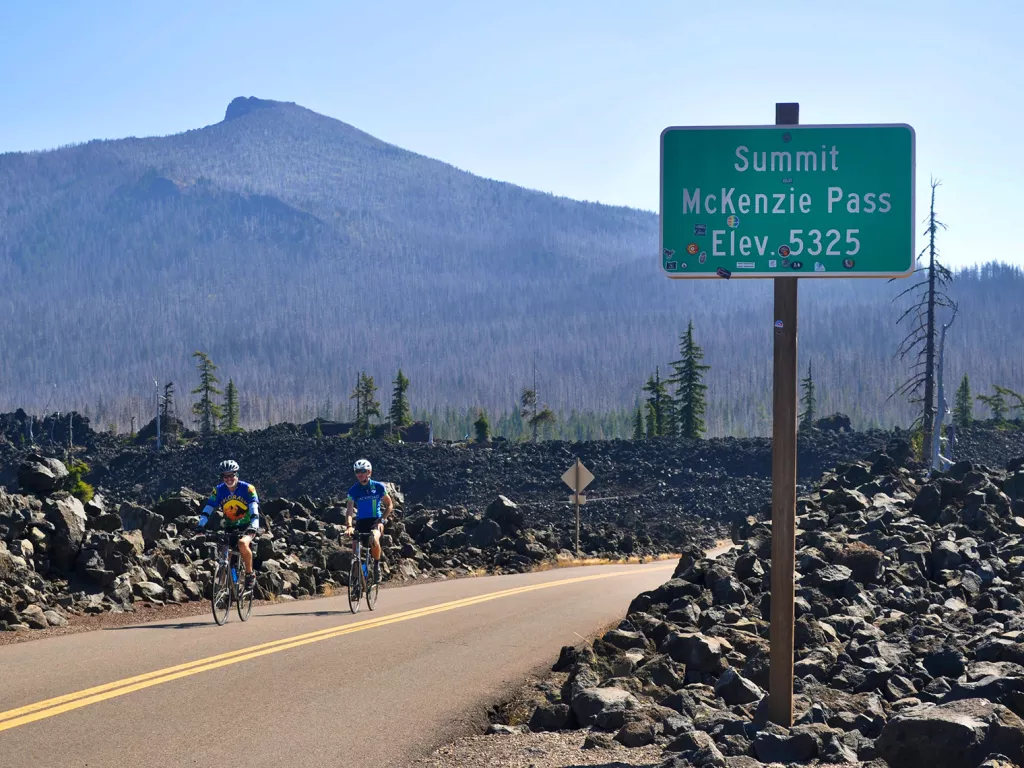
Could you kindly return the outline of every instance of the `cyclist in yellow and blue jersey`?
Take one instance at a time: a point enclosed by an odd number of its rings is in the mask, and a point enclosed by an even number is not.
[[[218,508],[222,510],[224,518],[222,528],[229,531],[245,531],[238,540],[238,549],[246,569],[245,582],[245,590],[252,590],[254,578],[252,549],[250,545],[254,536],[259,531],[259,499],[254,485],[238,480],[239,465],[235,461],[228,459],[220,464],[222,482],[215,487],[202,511],[198,524],[200,528],[204,528],[211,514]]]
[[[358,534],[372,534],[371,553],[375,561],[375,580],[379,580],[380,559],[381,555],[380,538],[383,532],[383,519],[391,515],[393,508],[393,503],[383,483],[371,479],[372,467],[367,459],[358,459],[353,468],[358,482],[350,488],[347,495],[346,516],[347,532],[353,536],[353,554],[355,554],[356,538]],[[353,528],[353,511],[355,515],[355,527]]]

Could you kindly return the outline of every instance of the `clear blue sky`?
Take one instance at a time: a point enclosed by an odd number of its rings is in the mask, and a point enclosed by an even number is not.
[[[95,138],[170,134],[220,121],[230,98],[241,95],[291,101],[354,125],[386,141],[446,161],[471,172],[574,198],[658,210],[659,133],[668,125],[763,124],[773,122],[775,101],[800,101],[802,123],[908,122],[917,131],[919,213],[923,217],[930,173],[940,178],[938,212],[949,228],[940,241],[944,258],[951,267],[996,258],[1024,265],[1024,253],[1016,235],[1024,167],[1024,43],[1024,4],[1021,0],[773,2],[604,1],[490,2],[178,2],[173,3],[81,2],[7,3],[0,8],[0,151],[44,149]]]

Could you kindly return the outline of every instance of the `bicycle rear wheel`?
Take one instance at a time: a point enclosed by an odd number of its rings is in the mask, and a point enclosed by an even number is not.
[[[230,571],[226,563],[219,562],[216,569],[211,587],[211,601],[214,620],[219,625],[223,625],[227,619],[230,607],[231,598]]]
[[[245,588],[244,566],[240,566],[239,570],[240,576],[238,588],[240,589],[236,605],[239,617],[243,622],[247,621],[251,613],[253,602],[255,586],[255,580],[252,588],[247,590]]]
[[[348,594],[348,599],[351,612],[354,614],[358,612],[362,595],[361,568],[359,560],[353,557],[349,575]]]
[[[374,610],[379,590],[379,581],[375,576],[375,562],[369,553],[366,559],[368,572],[367,579],[366,600],[370,611]]]

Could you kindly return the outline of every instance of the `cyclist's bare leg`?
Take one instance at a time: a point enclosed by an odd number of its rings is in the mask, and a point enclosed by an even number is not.
[[[378,561],[380,560],[382,553],[380,543],[380,539],[383,529],[383,524],[378,524],[373,530],[373,537],[371,549],[371,553],[374,559]]]
[[[253,557],[250,545],[252,539],[252,535],[246,535],[239,538],[238,547],[246,570],[246,574],[253,574]]]

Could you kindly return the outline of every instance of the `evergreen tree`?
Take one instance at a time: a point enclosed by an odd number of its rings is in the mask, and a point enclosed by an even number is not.
[[[973,422],[973,401],[971,393],[968,375],[965,374],[955,394],[955,401],[953,415],[953,423],[958,428],[969,427]]]
[[[645,431],[643,413],[641,407],[637,405],[633,420],[633,440],[642,440],[645,436]]]
[[[648,437],[664,436],[666,427],[665,418],[665,406],[669,398],[665,384],[660,377],[660,368],[656,368],[656,373],[649,378],[642,390],[650,394],[647,400],[648,424]]]
[[[646,438],[651,438],[657,436],[657,425],[658,417],[653,404],[649,401],[645,401],[644,405],[646,428]]]
[[[403,374],[403,370],[399,369],[395,380],[389,412],[389,422],[392,429],[399,429],[409,426],[412,422],[411,411],[406,393],[409,386],[409,381]]]
[[[816,394],[811,363],[809,361],[808,365],[807,376],[803,379],[801,383],[804,389],[804,393],[801,399],[801,404],[804,410],[799,416],[800,427],[805,429],[813,426],[816,414]]]
[[[977,399],[990,408],[992,419],[998,424],[1002,424],[1005,420],[1007,405],[1002,391],[1000,387],[994,387],[995,392],[991,395],[978,395]]]
[[[1024,395],[1002,386],[995,385],[994,388],[1007,404],[1008,409],[1012,411],[1018,421],[1024,414]]]
[[[537,439],[538,429],[542,427],[546,429],[554,425],[557,421],[557,417],[549,407],[545,406],[532,418],[529,423],[531,427],[534,441]]]
[[[678,405],[667,389],[668,380],[665,383],[665,393],[664,400],[662,404],[663,418],[663,426],[662,435],[669,437],[678,437],[679,433],[679,414]]]
[[[192,406],[192,412],[196,416],[200,426],[200,432],[205,438],[215,433],[217,429],[217,424],[223,415],[221,407],[214,402],[213,396],[224,394],[221,390],[216,387],[219,381],[215,374],[217,367],[205,352],[195,351],[192,356],[198,360],[197,365],[200,375],[200,385],[190,393],[200,395],[200,400]],[[132,430],[134,436],[134,426]]]
[[[160,398],[160,405],[159,412],[162,432],[165,436],[165,441],[172,444],[176,441],[179,430],[179,424],[176,418],[176,411],[174,401],[174,382],[168,382],[165,386],[163,394]]]
[[[168,382],[165,386],[163,394],[161,398],[160,411],[161,422],[169,425],[175,413],[174,402],[174,382]]]
[[[697,439],[703,436],[706,431],[704,417],[706,413],[706,396],[707,386],[703,382],[704,373],[710,369],[710,365],[701,364],[704,354],[700,346],[694,340],[693,323],[690,319],[687,330],[681,338],[680,347],[680,359],[672,363],[675,374],[671,380],[677,383],[677,394],[676,398],[680,436],[690,439]]]
[[[536,441],[536,428],[533,421],[536,417],[538,404],[537,393],[535,389],[525,388],[522,393],[520,400],[520,417],[533,427],[533,441]]]
[[[380,402],[375,399],[377,388],[373,377],[360,372],[357,385],[350,398],[356,401],[357,416],[353,431],[355,435],[364,437],[371,435],[371,419],[375,416],[380,417]]]
[[[523,389],[520,401],[520,415],[531,428],[532,440],[536,442],[539,428],[543,426],[547,427],[554,424],[557,420],[553,411],[545,405],[540,411],[536,389]]]
[[[229,433],[233,433],[241,431],[239,424],[239,412],[240,410],[237,389],[233,383],[233,379],[229,379],[225,395],[226,420],[225,431]]]
[[[485,410],[481,409],[477,418],[473,425],[475,430],[476,442],[481,443],[485,443],[490,442],[490,425]]]

